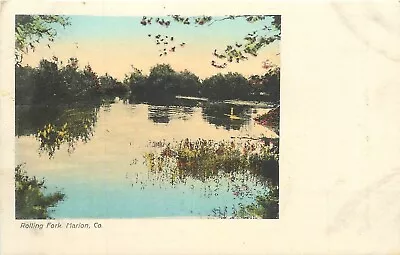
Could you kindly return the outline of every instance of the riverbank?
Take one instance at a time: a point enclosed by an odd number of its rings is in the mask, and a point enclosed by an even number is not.
[[[277,134],[279,135],[279,131],[280,111],[280,106],[277,107],[262,115],[258,116],[255,118],[254,119],[258,124],[262,125],[271,129]]]

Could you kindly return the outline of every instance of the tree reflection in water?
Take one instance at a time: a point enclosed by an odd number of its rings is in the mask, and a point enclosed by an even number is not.
[[[149,105],[148,108],[148,119],[151,120],[156,123],[169,123],[170,121],[171,113],[170,106],[157,106]]]
[[[170,106],[160,105],[162,106],[154,105],[149,105],[148,108],[148,119],[151,120],[156,123],[169,123],[171,119],[171,118],[176,119],[188,120],[189,118],[193,113],[193,107],[179,106]]]
[[[16,105],[16,136],[30,135],[34,135],[40,143],[39,148],[39,154],[45,153],[48,154],[49,158],[53,158],[56,151],[59,150],[62,144],[67,144],[69,154],[73,151],[78,141],[84,142],[88,142],[93,135],[95,125],[99,109],[99,105],[46,105],[42,106],[24,105]]]
[[[215,125],[218,127],[222,127],[227,130],[233,129],[234,130],[238,130],[244,125],[249,123],[251,116],[251,107],[244,105],[236,105],[224,103],[206,103],[202,106],[203,112],[202,110],[203,119],[210,123]],[[232,119],[225,114],[231,114],[231,109],[233,109],[233,114],[239,117],[241,119]]]
[[[192,116],[194,111],[194,107],[198,106],[198,102],[193,100],[176,99],[174,100],[166,101],[153,103],[148,105],[148,119],[153,121],[155,123],[169,123],[173,119],[177,119],[188,120]],[[144,103],[148,102],[130,100],[130,104]]]

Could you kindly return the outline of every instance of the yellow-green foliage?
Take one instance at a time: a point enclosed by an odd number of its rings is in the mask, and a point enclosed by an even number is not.
[[[257,196],[255,202],[249,205],[241,207],[236,213],[234,217],[241,218],[256,218],[271,219],[275,219],[279,218],[279,187],[272,187],[265,195],[261,196]]]
[[[46,152],[51,159],[57,150],[59,150],[61,145],[65,143],[68,144],[68,152],[74,151],[75,145],[78,141],[87,142],[93,134],[94,125],[97,119],[97,109],[90,109],[78,108],[76,109],[67,109],[59,118],[59,119],[51,123],[46,124],[43,128],[39,129],[35,135],[40,143],[40,152]],[[61,122],[60,120],[64,120],[66,122]]]
[[[35,177],[29,177],[26,172],[22,169],[22,165],[18,165],[15,169],[15,217],[18,219],[46,219],[51,218],[50,215],[52,208],[56,206],[60,202],[64,200],[65,194],[58,191],[54,193],[50,194],[43,194],[46,188],[44,180],[39,180]]]
[[[153,142],[152,146],[158,149],[154,152],[146,153],[144,156],[146,164],[152,172],[162,175],[163,178],[169,179],[172,184],[179,182],[185,182],[188,177],[199,180],[204,182],[210,179],[218,180],[223,175],[228,176],[230,180],[234,179],[237,174],[241,175],[265,185],[266,189],[266,193],[257,197],[255,202],[249,205],[242,206],[236,211],[232,217],[237,218],[278,218],[279,208],[279,169],[278,158],[279,148],[278,139],[272,139],[262,138],[248,140],[244,142],[226,141],[217,142],[211,140],[199,139],[194,141],[187,139],[171,143],[166,143],[165,141]],[[226,211],[217,210],[213,212],[217,217],[226,218]]]
[[[270,146],[266,146],[262,140],[241,142],[225,141],[218,142],[204,139],[193,140],[186,139],[184,140],[172,143],[159,142],[152,144],[156,147],[160,147],[158,151],[145,154],[146,163],[152,172],[159,172],[168,173],[172,181],[183,180],[189,177],[203,181],[214,177],[220,174],[241,173],[253,175],[257,177],[262,181],[266,181],[272,176],[270,172],[278,172],[278,156],[272,151]]]

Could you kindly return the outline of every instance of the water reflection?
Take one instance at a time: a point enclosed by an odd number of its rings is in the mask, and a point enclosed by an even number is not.
[[[153,142],[152,147],[156,148],[155,151],[149,152],[144,155],[146,165],[149,169],[150,183],[168,183],[173,187],[180,184],[189,185],[193,189],[193,181],[197,181],[202,184],[204,191],[204,195],[208,198],[226,193],[231,193],[234,199],[249,201],[257,200],[270,202],[278,197],[267,197],[268,193],[276,187],[279,183],[279,178],[278,151],[272,146],[268,146],[261,140],[254,140],[242,142],[226,141],[217,142],[198,138],[200,139],[194,140],[184,139],[184,140],[172,142],[161,141]],[[234,217],[240,211],[243,216],[253,205],[235,207],[228,204],[223,209],[214,207],[213,214],[223,218],[230,216]],[[271,206],[267,205],[256,211],[257,216],[262,217],[271,211]]]
[[[94,134],[94,128],[99,110],[99,106],[91,105],[46,105],[42,106],[22,105],[16,105],[16,136],[34,135],[39,142],[39,153],[46,153],[51,159],[62,144],[67,144],[69,153],[73,151],[77,141],[88,142]]]
[[[153,121],[155,123],[169,123],[171,119],[171,118],[176,119],[188,120],[193,113],[193,107],[181,106],[158,105],[149,105],[148,108],[148,119]]]
[[[150,105],[148,109],[148,116],[149,120],[151,120],[156,123],[169,123],[171,114],[170,111],[169,106],[154,106]]]
[[[173,119],[177,119],[188,120],[193,113],[195,108],[201,108],[203,119],[209,123],[218,127],[222,127],[227,130],[238,130],[243,126],[248,124],[251,117],[252,107],[249,105],[243,105],[231,103],[213,102],[205,102],[194,100],[181,98],[161,103],[153,104],[149,104],[146,102],[130,100],[130,104],[144,103],[149,105],[148,110],[148,119],[153,121],[155,123],[169,123]],[[228,116],[226,116],[232,113],[239,118],[233,119]]]
[[[100,107],[106,112],[110,112],[111,108],[111,102],[100,105],[96,104],[52,105],[16,105],[16,136],[34,135],[40,143],[39,147],[40,153],[47,153],[51,159],[62,144],[67,144],[69,152],[73,151],[78,141],[88,142],[94,134],[94,127],[97,120]],[[154,123],[160,123],[167,124],[174,120],[178,120],[189,121],[195,112],[201,113],[201,118],[205,121],[218,127],[222,127],[226,130],[239,130],[244,126],[249,124],[253,108],[248,105],[240,105],[221,103],[200,102],[195,100],[178,99],[167,104],[159,105],[154,105],[140,104],[147,107],[147,118]],[[138,104],[134,104],[133,102],[121,101],[121,103],[130,105],[133,110]],[[231,112],[239,119],[233,119],[228,116]],[[131,118],[137,118],[134,116],[128,116]],[[195,122],[200,121],[196,118]]]
[[[187,102],[182,101],[164,105],[134,104],[125,104],[119,101],[114,104],[100,106],[96,105],[86,106],[75,105],[51,107],[17,106],[17,136],[21,136],[17,141],[17,162],[26,162],[30,172],[39,177],[44,177],[52,183],[64,188],[68,199],[58,207],[54,217],[61,218],[122,218],[143,217],[206,216],[211,214],[213,208],[221,208],[221,212],[231,215],[240,209],[240,204],[249,205],[269,189],[269,183],[276,182],[278,177],[276,165],[266,163],[264,157],[239,156],[252,150],[251,143],[259,143],[261,147],[261,141],[249,140],[249,146],[245,146],[246,140],[230,137],[258,137],[262,134],[266,134],[266,128],[256,124],[250,117],[252,106],[234,107],[234,114],[242,117],[240,129],[235,129],[225,124],[224,128],[218,128],[204,117],[211,119],[227,118],[224,114],[230,113],[231,104],[206,114],[207,109],[213,109],[209,103]],[[152,166],[142,161],[145,152],[154,154],[154,162],[165,162]],[[32,146],[39,145],[42,153],[46,153],[52,160],[39,156]],[[165,142],[149,146],[149,140],[159,141],[165,138]],[[176,150],[174,144],[182,142],[181,150]],[[75,153],[67,154],[67,148],[72,152],[77,147]],[[169,142],[169,149],[176,152],[171,152],[166,148]],[[169,124],[159,125],[160,121]],[[191,139],[186,144],[185,138]],[[256,108],[261,112],[265,109]]]
[[[247,182],[258,182],[262,184],[268,184],[277,185],[279,181],[278,176],[278,156],[276,148],[270,145],[266,146],[262,140],[232,141],[221,141],[217,142],[200,138],[196,140],[185,139],[180,141],[168,142],[164,140],[151,143],[154,150],[145,154],[144,156],[146,164],[152,173],[159,174],[162,179],[169,180],[172,185],[178,182],[185,182],[188,177],[205,182],[211,180],[218,184],[221,177],[228,177],[233,184],[240,178],[243,188]]]
[[[251,117],[251,107],[246,105],[240,105],[221,103],[206,103],[202,106],[203,112],[203,119],[210,123],[215,125],[218,127],[222,127],[227,130],[233,129],[234,130],[238,130],[244,125],[248,124]],[[233,119],[226,115],[228,115],[232,113],[239,119]]]

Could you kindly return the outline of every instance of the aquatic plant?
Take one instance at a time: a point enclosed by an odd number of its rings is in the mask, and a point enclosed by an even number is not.
[[[245,176],[256,176],[260,182],[277,183],[279,174],[278,155],[273,151],[273,147],[269,146],[265,146],[264,142],[260,140],[248,140],[243,142],[225,141],[218,141],[199,139],[193,141],[189,139],[185,139],[181,141],[177,141],[170,143],[163,141],[152,143],[153,147],[158,147],[158,151],[149,152],[144,155],[145,161],[150,170],[155,173],[162,173],[172,181],[170,182],[183,181],[188,177],[202,181],[206,181],[212,178],[218,177],[222,174],[234,178],[237,173],[243,174]]]
[[[279,182],[279,146],[278,139],[261,138],[259,139],[253,139],[234,141],[217,141],[201,139],[194,140],[186,139],[179,141],[170,142],[164,141],[150,142],[150,146],[156,149],[144,155],[145,162],[149,169],[149,171],[174,185],[181,182],[185,183],[188,178],[199,180],[205,184],[209,181],[215,181],[217,191],[220,181],[223,177],[229,182],[228,186],[234,196],[240,199],[246,197],[255,199],[255,203],[248,205],[241,205],[240,208],[234,208],[229,211],[227,207],[223,208],[214,208],[212,217],[227,218],[277,218],[279,209],[279,194],[278,190]],[[251,183],[262,186],[265,191],[259,194],[254,194],[249,185]]]
[[[55,192],[50,194],[45,194],[46,187],[45,184],[45,180],[39,180],[35,177],[29,177],[23,167],[22,163],[15,168],[15,215],[16,219],[49,219],[52,217],[50,215],[56,205],[61,202],[65,199],[65,194],[60,191]]]

